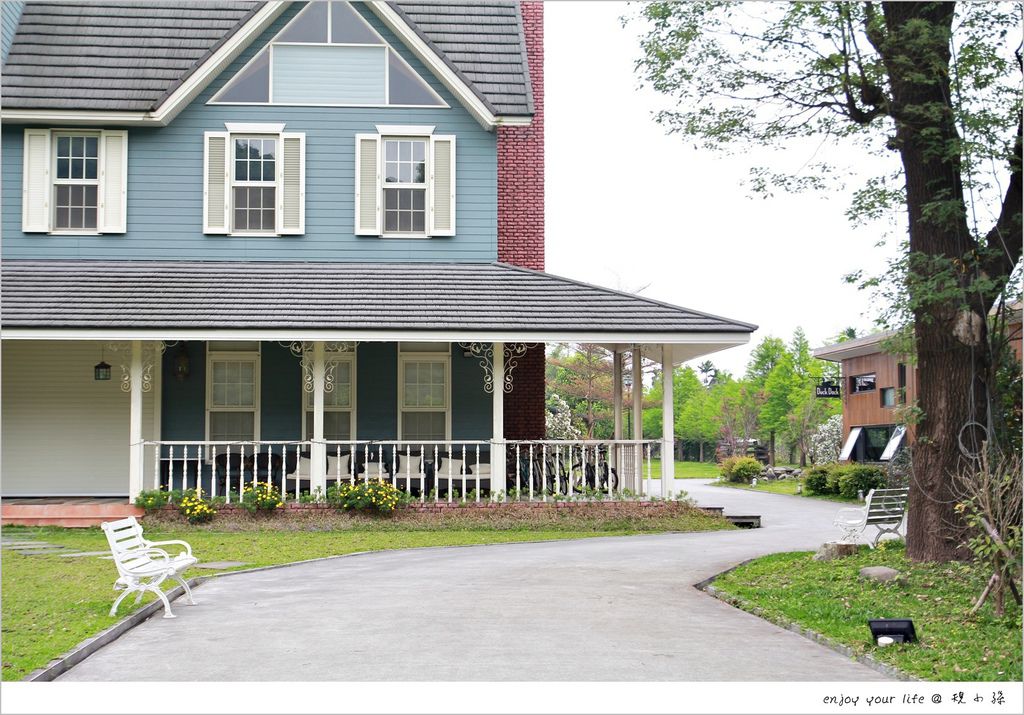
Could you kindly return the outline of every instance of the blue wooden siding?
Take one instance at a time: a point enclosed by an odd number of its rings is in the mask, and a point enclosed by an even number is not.
[[[3,0],[0,4],[0,62],[5,62],[9,53],[11,46],[25,2],[13,0]]]
[[[205,440],[206,346],[201,342],[189,342],[168,348],[164,356],[162,370],[161,438],[165,440]],[[398,406],[398,347],[396,343],[362,343],[356,349],[356,439],[397,440]],[[302,424],[301,368],[298,360],[288,350],[273,342],[262,342],[261,347],[261,402],[260,406],[261,438],[268,440],[300,440]],[[483,373],[476,359],[464,357],[458,346],[454,346],[451,361],[452,383],[452,438],[469,440],[489,439],[491,435],[491,397],[483,391]],[[187,351],[191,365],[189,377],[179,381],[173,374],[174,361],[182,347]]]
[[[374,15],[357,3],[356,8],[444,99],[451,108],[366,108],[218,106],[205,103],[301,9],[301,3],[289,9],[166,128],[129,128],[128,233],[121,235],[87,236],[57,236],[21,233],[21,187],[23,126],[4,126],[2,141],[2,228],[5,258],[390,261],[492,261],[496,259],[497,190],[496,136],[484,130],[426,68],[392,36]],[[286,122],[286,131],[306,132],[306,235],[274,238],[207,236],[202,233],[203,163],[203,131],[225,131],[224,122]],[[426,239],[386,239],[354,236],[354,134],[375,131],[375,124],[434,125],[436,133],[457,135],[457,224],[455,237]]]

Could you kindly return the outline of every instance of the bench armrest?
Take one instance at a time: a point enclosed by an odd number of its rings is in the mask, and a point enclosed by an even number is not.
[[[171,561],[169,554],[162,549],[151,547],[133,551],[127,556],[130,558],[135,558],[142,554],[159,556],[163,561],[162,565],[169,566]],[[125,567],[123,563],[119,563],[120,568],[129,573],[142,569],[148,568],[149,564],[144,564],[133,568]]]
[[[185,550],[188,556],[192,556],[191,546],[186,542],[179,540],[169,540],[167,541],[160,541],[154,542],[148,541],[146,542],[149,547],[170,545],[175,544],[180,545],[185,547]]]
[[[851,520],[851,517],[855,516],[860,520],[866,520],[867,516],[867,512],[865,508],[849,508],[842,508],[837,511],[834,521],[836,523]]]

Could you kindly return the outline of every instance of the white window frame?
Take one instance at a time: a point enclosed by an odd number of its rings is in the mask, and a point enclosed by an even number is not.
[[[325,363],[338,363],[345,362],[349,363],[350,377],[350,402],[349,407],[341,407],[324,405],[324,412],[348,412],[350,416],[350,440],[355,440],[357,433],[356,417],[357,413],[357,387],[356,362],[355,355],[351,352],[327,352],[325,356]],[[307,391],[300,385],[302,413],[301,436],[305,441],[307,432],[307,413],[314,411],[313,407],[307,407],[307,399],[314,394]]]
[[[379,108],[414,108],[447,109],[451,107],[440,94],[391,45],[365,18],[359,17],[367,29],[381,41],[377,43],[333,43],[333,10],[332,3],[327,1],[327,42],[312,42],[276,41],[278,37],[291,25],[291,21],[264,46],[269,52],[268,102],[239,102],[221,101],[217,98],[222,94],[233,79],[247,70],[263,53],[263,47],[240,69],[239,69],[207,103],[211,105],[258,106],[336,107]],[[384,47],[384,104],[293,103],[275,102],[273,97],[274,49],[276,45],[324,46],[333,47]],[[429,92],[439,104],[390,104],[390,57],[392,53],[415,74],[420,77]],[[305,8],[292,18],[292,22],[306,9]],[[353,7],[355,15],[361,14]]]
[[[432,174],[431,138],[430,134],[420,135],[396,133],[394,134],[380,134],[378,143],[380,175],[378,191],[381,209],[381,238],[422,239],[430,237],[431,178]],[[424,183],[390,183],[386,181],[386,168],[387,162],[386,145],[388,141],[421,141],[424,145]],[[404,189],[423,190],[424,202],[424,227],[422,232],[411,231],[407,232],[396,231],[388,232],[386,228],[387,222],[387,207],[385,192],[389,189]]]
[[[229,132],[229,144],[228,149],[230,165],[229,187],[229,236],[256,237],[277,237],[281,235],[276,228],[280,225],[281,195],[282,188],[281,183],[283,170],[282,163],[282,134],[269,132]],[[274,227],[271,231],[264,230],[237,230],[235,226],[235,187],[270,188],[275,188],[273,207],[274,213]],[[236,181],[236,170],[235,143],[239,140],[251,140],[253,139],[262,140],[273,139],[275,143],[275,177],[274,182],[258,181]]]
[[[415,352],[411,351],[403,352],[399,344],[398,393],[397,397],[398,415],[398,439],[404,442],[403,412],[445,412],[445,442],[451,441],[452,406],[451,351],[445,352]],[[405,371],[407,362],[440,362],[444,364],[445,384],[444,399],[445,403],[443,408],[433,407],[406,407],[404,403],[405,383]]]
[[[49,188],[50,204],[50,217],[51,235],[100,235],[100,228],[102,217],[100,207],[102,203],[102,155],[103,151],[102,132],[86,130],[52,130],[50,138],[50,184]],[[57,228],[57,186],[96,186],[96,226],[92,228]],[[78,137],[95,138],[97,143],[97,170],[95,179],[59,179],[57,173],[58,154],[57,150],[58,140],[63,137]]]
[[[206,357],[205,416],[205,441],[211,441],[210,430],[210,412],[254,412],[254,430],[253,441],[259,441],[261,433],[261,351],[213,351],[207,350]],[[250,408],[232,407],[214,408],[212,401],[213,363],[219,361],[252,361],[254,365],[255,382],[254,387],[254,406]]]

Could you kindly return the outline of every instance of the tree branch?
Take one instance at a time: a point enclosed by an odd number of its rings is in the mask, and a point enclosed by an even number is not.
[[[990,276],[1009,275],[1022,257],[1022,244],[1020,238],[1024,225],[1022,221],[1024,182],[1022,178],[1022,134],[1024,134],[1024,123],[1019,119],[1013,153],[1010,159],[1011,176],[997,222],[987,234],[985,240],[989,253],[982,262],[982,269]]]

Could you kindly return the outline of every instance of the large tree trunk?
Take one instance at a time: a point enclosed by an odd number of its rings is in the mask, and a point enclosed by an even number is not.
[[[925,2],[884,3],[887,36],[882,48],[890,79],[893,104],[890,112],[896,120],[896,139],[905,172],[912,274],[951,267],[970,253],[974,245],[967,223],[961,174],[961,143],[949,101],[951,88],[947,71],[922,71],[918,68],[950,67],[949,35],[954,15],[954,4]],[[920,281],[910,280],[908,289],[913,307],[917,361],[918,403],[923,415],[916,431],[907,521],[908,556],[917,561],[948,561],[965,555],[960,545],[963,523],[954,510],[953,479],[963,462],[957,436],[970,421],[984,422],[985,390],[980,378],[985,374],[986,306],[972,305],[970,313],[962,316],[956,300],[932,300]],[[974,348],[957,337],[958,325],[967,325]],[[970,278],[961,273],[956,279],[962,283]],[[928,264],[927,259],[940,259],[937,264]]]
[[[775,430],[770,430],[769,439],[769,465],[773,467],[775,466],[776,460],[775,454],[776,448],[776,437]]]

